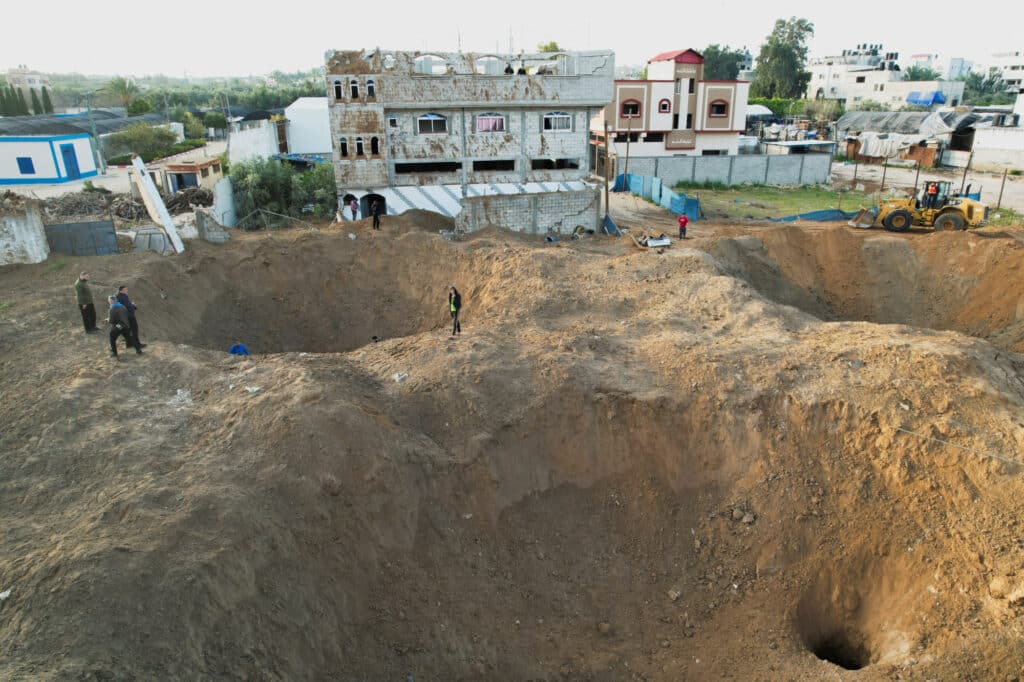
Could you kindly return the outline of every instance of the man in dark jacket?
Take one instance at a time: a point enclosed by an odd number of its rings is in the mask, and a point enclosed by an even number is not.
[[[128,296],[128,288],[125,284],[118,288],[117,301],[126,308],[130,329],[131,338],[126,337],[126,348],[134,345],[138,349],[144,348],[147,344],[141,343],[139,336],[139,330],[136,315],[136,305],[132,302]]]
[[[459,312],[461,309],[461,296],[454,284],[450,286],[448,299],[449,307],[449,311],[453,320],[452,337],[457,334],[461,335],[461,325],[459,319]]]
[[[84,328],[86,333],[93,333],[101,331],[96,327],[96,315],[93,298],[91,291],[88,284],[89,272],[82,272],[76,282],[75,287],[76,298],[78,307],[82,316]]]
[[[379,201],[373,200],[371,207],[371,211],[373,219],[372,227],[376,230],[380,230],[380,223],[381,207]]]
[[[128,309],[114,296],[109,296],[108,301],[110,306],[108,314],[108,319],[111,328],[110,333],[110,345],[112,357],[118,357],[117,348],[117,340],[119,336],[124,336],[127,344],[134,345],[137,354],[142,354],[142,350],[140,346],[137,338],[131,335]]]

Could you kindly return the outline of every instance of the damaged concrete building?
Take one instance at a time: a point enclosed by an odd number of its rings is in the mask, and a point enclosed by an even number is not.
[[[601,214],[598,188],[583,181],[590,172],[588,154],[589,120],[613,98],[614,52],[604,51],[518,55],[376,51],[332,51],[325,57],[335,173],[342,216],[350,219],[349,202],[356,198],[359,218],[369,215],[373,201],[381,206],[383,214],[399,214],[412,209],[426,209],[453,218],[458,229],[471,232],[491,225],[531,233],[570,232],[577,228],[596,229]]]

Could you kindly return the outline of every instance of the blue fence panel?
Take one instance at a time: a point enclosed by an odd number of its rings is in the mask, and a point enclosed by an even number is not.
[[[628,179],[628,186],[631,193],[642,196],[643,192],[643,176],[640,176],[629,174]]]
[[[690,221],[697,221],[700,216],[700,208],[699,199],[693,198],[684,198],[684,208],[683,212]]]
[[[609,215],[606,214],[603,220],[603,226],[607,234],[615,236],[620,236],[621,234],[617,226]]]
[[[625,177],[622,173],[616,176],[615,182],[613,186],[611,191],[616,192],[620,192],[625,191],[626,188]]]
[[[660,204],[663,187],[663,184],[660,178],[653,178],[651,199],[657,204]]]
[[[642,196],[645,198],[651,198],[653,195],[653,176],[642,176],[643,180],[643,185]]]
[[[699,200],[687,198],[684,194],[678,194],[667,188],[663,183],[661,179],[653,176],[627,175],[621,175],[617,177],[613,191],[619,192],[627,189],[633,194],[652,200],[663,208],[677,214],[686,214],[691,221],[697,221],[700,215]]]

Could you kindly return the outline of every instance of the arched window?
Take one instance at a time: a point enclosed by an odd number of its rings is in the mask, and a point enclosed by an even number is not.
[[[671,113],[671,103],[669,99],[661,99],[659,102],[659,113]]]
[[[448,63],[445,57],[438,55],[432,55],[431,54],[418,56],[414,61],[414,72],[419,74],[430,75],[443,75],[448,73]]]
[[[367,79],[367,97],[371,99],[375,98],[375,81],[372,79]]]
[[[572,116],[565,112],[550,112],[543,115],[542,124],[542,130],[547,131],[572,131]]]
[[[380,155],[379,144],[379,138],[375,136],[371,138],[370,145],[371,155]]]
[[[474,61],[475,73],[482,75],[501,75],[506,67],[507,62],[494,56],[488,55],[486,56],[477,57]]]
[[[639,101],[634,99],[630,99],[622,102],[621,109],[621,118],[637,118],[640,116],[641,106]]]
[[[475,123],[475,131],[479,133],[486,132],[505,132],[506,128],[505,123],[505,117],[497,113],[484,113],[476,116]]]
[[[356,148],[355,152],[356,156],[364,156],[364,143],[362,137],[357,137],[355,141]]]
[[[336,79],[333,83],[334,87],[334,91],[335,99],[338,100],[342,99],[343,95],[342,88],[342,82]]]
[[[724,100],[719,99],[711,102],[709,106],[709,116],[717,118],[728,117],[728,102]]]
[[[346,137],[343,136],[339,138],[339,155],[342,157],[348,157],[348,142]]]
[[[359,84],[357,79],[353,78],[350,82],[350,86],[351,96],[352,99],[359,99]]]
[[[429,113],[418,117],[418,132],[422,134],[443,133],[447,133],[447,120],[444,116],[434,113]]]

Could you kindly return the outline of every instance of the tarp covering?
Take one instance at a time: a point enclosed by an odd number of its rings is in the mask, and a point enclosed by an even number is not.
[[[695,198],[688,198],[665,187],[660,179],[652,176],[628,175],[619,174],[611,191],[620,192],[628,190],[633,194],[649,199],[666,209],[676,214],[684,214],[692,221],[697,221],[700,216],[700,207],[699,200]]]
[[[908,95],[906,100],[909,105],[932,107],[935,104],[945,104],[947,100],[941,91],[927,91],[923,92],[917,91],[911,91]]]
[[[961,130],[983,121],[991,116],[976,114],[953,112],[878,112],[852,111],[843,115],[835,124],[835,129],[842,133],[849,133],[866,131],[907,134],[912,135],[922,133],[929,136],[943,133],[936,131],[939,122],[950,130]]]
[[[610,235],[617,236],[622,235],[617,226],[610,216],[606,214],[603,220],[603,226],[606,233]]]
[[[846,221],[852,219],[858,212],[846,212],[836,209],[825,209],[816,211],[773,219],[773,222],[793,222],[799,219],[803,220],[818,221]]]
[[[774,118],[775,116],[771,109],[763,105],[755,104],[748,104],[746,114],[746,118]]]

